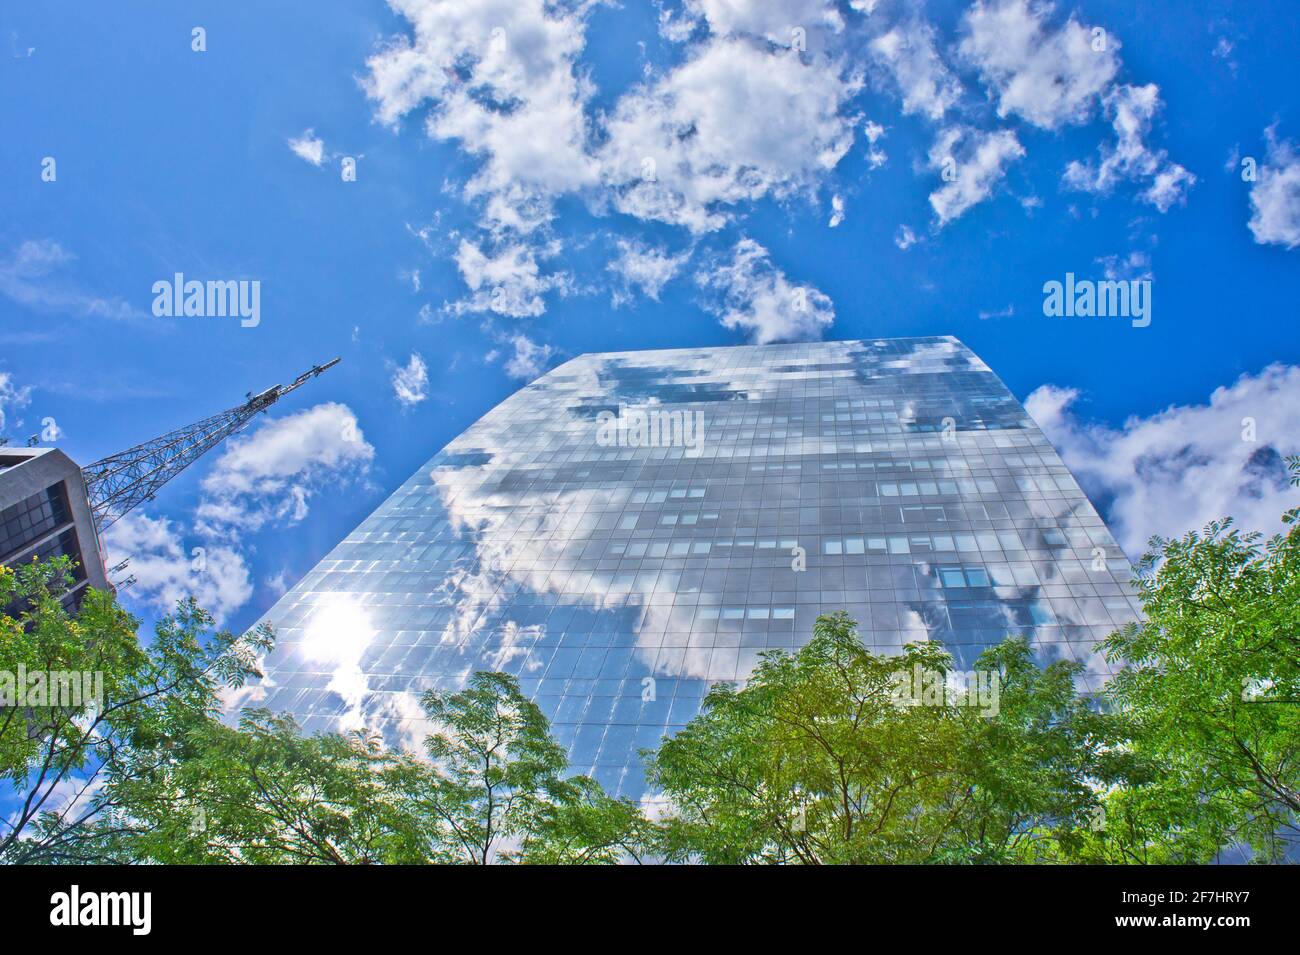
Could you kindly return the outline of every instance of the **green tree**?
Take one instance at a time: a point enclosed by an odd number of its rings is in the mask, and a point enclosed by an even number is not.
[[[522,697],[513,678],[501,673],[477,673],[462,693],[430,693],[423,702],[437,729],[426,741],[428,760],[385,746],[374,733],[301,735],[293,718],[258,709],[245,712],[236,728],[212,719],[192,728],[175,747],[171,761],[119,788],[118,795],[134,821],[131,856],[166,863],[318,864],[528,863],[573,864],[613,862],[637,856],[645,821],[634,803],[609,798],[594,781],[583,777],[562,778],[565,760],[538,708]]]
[[[212,618],[192,601],[181,602],[176,613],[160,620],[148,647],[136,641],[137,622],[107,594],[89,589],[74,615],[62,603],[70,583],[70,563],[63,559],[0,569],[0,643],[0,673],[89,673],[101,679],[102,698],[16,700],[0,709],[0,778],[7,782],[17,809],[0,819],[0,862],[77,862],[121,859],[121,840],[132,833],[129,808],[120,803],[121,788],[173,759],[171,743],[218,713],[220,688],[239,688],[257,672],[256,659],[273,644],[269,630],[261,629],[242,638],[213,628]]]
[[[1076,692],[1082,664],[1058,660],[1044,667],[1035,662],[1030,646],[1024,639],[1009,639],[983,652],[975,664],[976,671],[991,674],[1000,686],[997,714],[986,718],[979,709],[960,705],[948,715],[959,723],[957,787],[947,796],[941,810],[951,824],[932,860],[946,862],[1019,863],[1070,861],[1083,841],[1102,824],[1104,792],[1123,786],[1138,769],[1136,758],[1123,747],[1129,728],[1122,716],[1101,711],[1094,700]]]
[[[292,717],[251,709],[242,714],[237,729],[212,718],[191,730],[173,749],[173,758],[150,774],[124,782],[116,793],[134,821],[131,856],[161,863],[208,864],[348,864],[419,863],[420,834],[399,808],[394,786],[403,756],[384,749],[378,736],[368,733],[302,735]]]
[[[564,778],[567,758],[549,734],[549,724],[537,706],[522,695],[516,680],[505,673],[477,672],[461,692],[430,691],[421,702],[435,730],[424,740],[428,760],[405,760],[399,772],[403,809],[418,821],[418,830],[425,834],[424,855],[429,861],[484,865],[496,862],[539,862],[564,863],[617,861],[624,853],[632,856],[643,821],[633,804],[608,798],[594,781],[583,777]]]
[[[584,776],[575,776],[565,780],[555,793],[553,799],[544,803],[536,826],[523,839],[518,861],[528,864],[568,865],[609,864],[627,861],[641,863],[657,850],[657,829],[644,815],[637,804],[627,799],[610,797],[595,780]]]
[[[950,656],[935,644],[911,644],[896,656],[877,655],[864,648],[846,614],[819,617],[810,643],[795,654],[766,653],[744,689],[719,684],[706,698],[702,714],[648,758],[649,774],[671,805],[662,842],[669,859],[715,863],[900,863],[1031,859],[1056,855],[1056,841],[1043,838],[1047,828],[1076,829],[1088,825],[1097,804],[1096,783],[1114,771],[1104,754],[1115,728],[1078,698],[1073,685],[1078,665],[1059,661],[1040,671],[1023,641],[1010,641],[986,653],[976,666],[997,676],[1001,709],[987,718],[958,699],[923,700],[921,705],[901,705],[896,696],[897,674],[918,669],[946,678],[952,667]]]
[[[1237,841],[1251,846],[1259,861],[1277,861],[1296,839],[1300,814],[1300,527],[1296,508],[1282,516],[1287,530],[1264,542],[1260,533],[1239,533],[1228,518],[1174,540],[1155,538],[1138,568],[1144,620],[1108,637],[1104,651],[1121,669],[1111,682],[1109,696],[1133,723],[1132,752],[1156,768],[1145,781],[1114,794],[1108,802],[1108,837],[1112,822],[1121,828],[1122,839],[1096,838],[1088,848],[1097,859],[1201,862],[1214,858],[1221,848]]]
[[[422,702],[435,730],[426,740],[427,759],[386,747],[371,733],[302,735],[292,718],[262,710],[244,711],[236,726],[225,723],[221,692],[258,675],[257,660],[274,642],[265,628],[242,638],[213,630],[211,618],[190,599],[160,621],[147,647],[137,642],[138,623],[107,594],[89,590],[75,615],[63,606],[70,575],[66,561],[0,569],[0,668],[0,673],[73,671],[102,673],[103,699],[27,701],[0,709],[0,772],[16,810],[0,814],[0,862],[149,862],[153,863],[332,864],[457,862],[606,863],[641,857],[652,830],[634,803],[609,797],[593,779],[564,776],[566,761],[540,711],[505,673],[478,673],[461,693],[429,693]]]

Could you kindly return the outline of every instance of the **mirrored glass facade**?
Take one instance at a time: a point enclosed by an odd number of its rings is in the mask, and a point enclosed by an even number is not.
[[[1127,560],[1051,446],[995,374],[958,340],[949,337],[591,354],[572,359],[510,397],[432,458],[267,613],[279,634],[260,705],[293,712],[308,731],[370,725],[394,742],[417,747],[425,732],[417,697],[430,687],[458,687],[477,669],[511,672],[546,713],[576,772],[590,772],[611,791],[636,796],[645,787],[637,753],[692,719],[711,682],[745,680],[763,650],[801,646],[819,614],[846,608],[869,645],[885,652],[916,640],[941,640],[966,670],[983,648],[1013,633],[1029,637],[1043,663],[1062,658],[1085,662],[1084,689],[1095,689],[1105,672],[1095,642],[1137,615]]]

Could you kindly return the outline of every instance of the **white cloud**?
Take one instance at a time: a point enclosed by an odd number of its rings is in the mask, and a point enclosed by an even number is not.
[[[427,399],[428,376],[427,365],[419,353],[413,351],[406,365],[393,368],[391,384],[398,402],[405,408],[411,408]]]
[[[1103,144],[1098,165],[1073,161],[1067,166],[1064,178],[1066,185],[1079,190],[1107,194],[1121,180],[1148,180],[1150,185],[1140,194],[1143,199],[1165,213],[1173,204],[1184,201],[1187,189],[1196,182],[1196,177],[1180,165],[1168,161],[1165,150],[1152,150],[1145,143],[1154,116],[1161,106],[1158,87],[1154,83],[1143,86],[1117,85],[1103,97],[1104,111],[1116,134],[1115,145]]]
[[[1212,51],[1214,57],[1223,61],[1234,78],[1238,71],[1239,65],[1233,54],[1236,47],[1230,38],[1220,35]]]
[[[1224,167],[1224,172],[1232,172],[1236,171],[1241,159],[1239,144],[1234,144],[1230,150],[1225,160]]]
[[[143,313],[120,298],[99,296],[82,290],[69,283],[58,274],[74,262],[77,258],[55,240],[24,240],[6,260],[0,260],[0,293],[19,304],[37,311],[68,314],[78,317],[94,317],[121,319],[142,317]]]
[[[980,320],[987,320],[1013,317],[1015,313],[1014,304],[1009,304],[1001,309],[995,310],[981,310],[977,313]]]
[[[676,255],[671,254],[665,247],[651,246],[639,240],[619,238],[616,242],[619,254],[608,263],[608,269],[623,280],[627,289],[634,287],[657,302],[664,286],[675,277],[690,259],[691,253],[689,249]],[[627,291],[615,294],[615,303],[620,304],[629,297]]]
[[[871,41],[869,48],[874,60],[890,72],[902,99],[902,109],[905,114],[918,113],[938,122],[962,96],[962,87],[943,62],[935,46],[933,29],[924,23],[916,21],[904,27],[895,27]]]
[[[863,130],[868,143],[867,160],[870,169],[877,169],[887,161],[887,154],[876,145],[877,141],[884,136],[886,131],[883,126],[869,119],[864,125]]]
[[[793,285],[773,263],[767,250],[756,241],[745,238],[736,243],[731,261],[696,276],[701,287],[720,293],[720,302],[709,306],[725,327],[744,331],[755,344],[765,344],[777,341],[816,340],[832,324],[835,314],[830,298],[814,287]]]
[[[323,164],[325,157],[324,143],[323,139],[316,137],[312,129],[306,129],[300,137],[292,138],[287,141],[291,151],[300,158],[318,168]]]
[[[8,420],[6,415],[11,415],[30,404],[31,386],[17,386],[10,373],[0,371],[0,432],[4,429]],[[22,422],[14,421],[15,427]]]
[[[1051,130],[1089,120],[1099,105],[1115,132],[1115,144],[1102,144],[1097,164],[1074,161],[1067,166],[1063,181],[1070,188],[1107,195],[1118,182],[1128,180],[1146,183],[1138,196],[1162,212],[1183,201],[1197,178],[1181,165],[1168,160],[1166,151],[1150,149],[1145,142],[1161,102],[1156,84],[1139,86],[1114,82],[1120,68],[1119,41],[1103,28],[1083,25],[1072,16],[1059,28],[1046,23],[1054,9],[1050,3],[1031,3],[1027,0],[978,0],[963,19],[964,35],[958,48],[964,59],[976,67],[997,97],[999,116],[1015,115],[1036,126]]]
[[[1017,115],[1035,125],[1049,130],[1088,119],[1096,99],[1115,77],[1119,69],[1118,41],[1109,34],[1102,35],[1102,49],[1095,49],[1094,28],[1081,25],[1072,15],[1062,27],[1053,29],[1045,22],[1054,9],[1049,3],[1030,4],[1027,0],[977,0],[963,19],[964,34],[959,46],[960,54],[977,68],[998,98],[998,116]]]
[[[1257,178],[1250,191],[1251,216],[1248,225],[1256,243],[1281,245],[1290,250],[1300,246],[1300,154],[1291,142],[1278,140],[1274,128],[1267,129],[1268,150],[1266,162],[1259,165],[1256,171]]]
[[[191,595],[221,623],[246,603],[253,593],[245,536],[270,523],[292,524],[306,517],[309,498],[322,486],[338,487],[351,476],[364,473],[375,453],[365,440],[351,411],[343,404],[325,403],[282,418],[268,420],[246,436],[229,439],[220,457],[200,483],[200,502],[196,509],[192,540],[185,540],[181,526],[166,517],[154,518],[138,510],[123,516],[108,529],[104,538],[110,564],[129,558],[129,571],[137,580],[123,595],[164,612],[172,610],[177,600]],[[282,575],[269,583],[273,590],[283,586]]]
[[[1151,535],[1179,536],[1214,519],[1232,515],[1242,530],[1277,531],[1282,512],[1298,503],[1296,490],[1289,487],[1283,457],[1300,449],[1293,422],[1300,411],[1300,367],[1277,364],[1214,391],[1206,404],[1175,406],[1149,417],[1133,417],[1117,428],[1083,422],[1072,409],[1080,394],[1076,389],[1045,385],[1035,390],[1024,403],[1027,410],[1062,454],[1063,460],[1095,500],[1110,501],[1110,524],[1130,559],[1139,557]],[[1244,440],[1249,424],[1252,419],[1255,440]]]
[[[125,598],[151,606],[161,612],[171,612],[178,600],[191,595],[221,623],[246,603],[253,591],[248,566],[242,553],[229,544],[214,544],[201,537],[185,543],[179,528],[166,518],[151,518],[138,510],[122,516],[106,531],[105,542],[110,564],[129,557],[128,573],[137,579],[124,593]]]
[[[448,308],[457,313],[490,311],[513,317],[534,317],[545,313],[546,306],[543,295],[552,289],[566,295],[571,288],[567,273],[542,274],[537,259],[537,255],[552,256],[559,252],[559,242],[553,242],[538,248],[520,242],[503,244],[495,254],[487,253],[479,246],[463,238],[454,257],[462,277],[472,293],[470,297],[452,304]]]
[[[819,27],[837,33],[844,29],[844,21],[834,3],[827,0],[686,0],[683,11],[695,20],[702,16],[713,33],[719,35],[749,34],[764,37],[779,45],[790,45],[794,26],[809,31]]]
[[[1008,163],[1023,156],[1025,152],[1012,130],[985,132],[966,127],[952,127],[941,132],[929,155],[930,167],[936,170],[952,169],[956,177],[929,195],[929,200],[941,227],[961,216],[970,208],[989,197],[1003,176]]]
[[[828,222],[829,228],[836,228],[844,221],[845,215],[845,203],[843,198],[840,194],[836,194],[831,197],[832,214]]]
[[[1125,256],[1113,254],[1097,258],[1095,262],[1103,266],[1104,276],[1107,280],[1113,281],[1152,280],[1154,276],[1151,267],[1151,256],[1146,252],[1139,250],[1132,250]]]
[[[700,19],[689,10],[674,11],[665,6],[660,8],[659,15],[659,31],[661,36],[673,43],[682,43],[687,41],[697,29],[702,26]]]
[[[483,201],[486,220],[491,226],[530,231],[550,218],[553,198],[597,183],[595,164],[585,149],[589,134],[583,109],[593,90],[575,66],[585,44],[585,19],[589,3],[542,0],[479,0],[473,3],[451,3],[440,0],[390,0],[390,6],[409,21],[412,35],[395,38],[368,60],[363,86],[375,104],[379,120],[391,125],[426,102],[431,102],[424,129],[432,138],[459,142],[466,152],[483,160],[464,190],[464,198]]]
[[[265,586],[274,596],[278,597],[284,594],[288,590],[289,584],[287,577],[287,571],[283,568],[273,575],[266,579]]]
[[[540,345],[520,333],[509,338],[513,353],[503,368],[510,377],[526,381],[531,381],[540,375],[554,352],[550,345]]]
[[[1168,163],[1157,170],[1149,187],[1140,194],[1141,198],[1163,213],[1175,204],[1180,204],[1185,201],[1187,191],[1196,181],[1196,177],[1178,163]],[[1163,149],[1160,154],[1164,155]]]
[[[944,184],[930,194],[929,201],[935,213],[939,229],[991,195],[1004,174],[1006,164],[1026,154],[1014,132],[1008,130],[986,131],[962,124],[942,125],[928,156],[929,168],[943,173]],[[936,45],[934,28],[917,19],[876,36],[868,45],[872,58],[889,73],[901,97],[903,114],[919,114],[939,124],[963,96],[963,86],[944,62]],[[990,13],[979,3],[968,13],[962,51],[966,59],[980,61],[987,79],[995,66],[1001,71],[1009,68],[1008,63],[989,54],[1009,52],[991,44],[985,19]],[[869,124],[868,139],[873,144],[869,160],[873,169],[886,159],[873,145],[884,130],[876,124]],[[894,243],[904,251],[917,241],[914,232],[902,226]]]
[[[709,40],[686,62],[656,82],[637,88],[620,99],[606,125],[608,138],[599,155],[614,206],[623,213],[685,227],[695,234],[720,229],[729,218],[721,207],[812,190],[852,147],[855,118],[842,115],[840,110],[861,87],[861,79],[843,75],[839,66],[821,57],[805,64],[795,53],[760,48],[746,40]]]
[[[270,521],[294,523],[306,517],[309,499],[321,486],[335,486],[351,473],[364,473],[374,455],[374,449],[364,438],[353,412],[347,406],[330,402],[266,422],[246,436],[232,438],[201,483],[202,496],[197,512],[197,530],[207,536],[223,539],[259,529]]]

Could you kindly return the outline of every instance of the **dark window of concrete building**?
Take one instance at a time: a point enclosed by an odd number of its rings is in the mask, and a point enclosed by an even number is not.
[[[8,556],[69,521],[69,512],[61,483],[52,486],[0,511],[0,557]]]

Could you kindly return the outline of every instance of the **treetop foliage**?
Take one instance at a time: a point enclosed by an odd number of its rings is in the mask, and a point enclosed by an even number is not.
[[[544,715],[507,673],[479,672],[457,691],[430,691],[419,700],[429,729],[418,752],[392,747],[370,732],[303,735],[291,717],[251,708],[229,723],[225,696],[255,678],[275,636],[265,627],[240,637],[221,630],[191,599],[158,622],[148,642],[137,639],[138,622],[102,592],[88,591],[74,614],[64,605],[70,578],[66,560],[0,570],[0,677],[20,673],[92,673],[101,677],[99,696],[5,700],[0,709],[0,778],[9,791],[0,814],[0,861],[14,863],[120,862],[297,864],[492,863],[579,864],[656,861],[707,863],[1203,863],[1239,846],[1261,863],[1294,858],[1300,802],[1300,509],[1292,509],[1274,537],[1239,532],[1228,518],[1173,540],[1155,538],[1135,573],[1144,618],[1110,635],[1100,647],[1113,672],[1102,693],[1089,698],[1078,691],[1083,664],[1050,656],[1018,637],[984,650],[969,684],[937,642],[869,648],[843,612],[819,617],[810,641],[796,652],[766,652],[744,687],[715,684],[694,721],[643,757],[658,809],[607,795],[594,779],[573,775]],[[1300,483],[1300,458],[1292,458],[1293,483]]]

